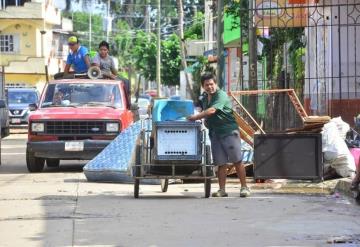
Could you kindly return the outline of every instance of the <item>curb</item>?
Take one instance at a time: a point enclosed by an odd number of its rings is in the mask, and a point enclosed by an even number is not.
[[[341,193],[351,197],[354,197],[354,195],[352,191],[350,189],[351,184],[352,180],[349,178],[343,178],[345,179],[340,179],[337,183],[335,187],[335,190]]]

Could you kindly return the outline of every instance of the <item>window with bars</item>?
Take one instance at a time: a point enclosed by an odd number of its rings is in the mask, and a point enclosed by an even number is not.
[[[0,52],[5,53],[12,53],[16,52],[16,37],[13,35],[0,35]]]

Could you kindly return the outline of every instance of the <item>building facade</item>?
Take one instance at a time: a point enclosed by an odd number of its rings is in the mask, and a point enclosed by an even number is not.
[[[66,42],[63,37],[67,37],[72,30],[72,22],[61,17],[61,11],[55,8],[50,1],[40,0],[34,1],[18,1],[14,4],[2,4],[0,11],[0,65],[4,67],[5,73],[5,82],[7,85],[28,86],[37,86],[40,90],[46,81],[46,66],[50,77],[64,68],[64,56],[67,52]]]

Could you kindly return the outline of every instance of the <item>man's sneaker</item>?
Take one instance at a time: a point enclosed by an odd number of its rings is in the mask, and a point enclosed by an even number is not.
[[[227,197],[228,195],[225,191],[220,189],[221,190],[219,190],[216,192],[212,193],[212,197]]]
[[[247,197],[251,195],[250,189],[247,187],[241,187],[240,192],[240,197]]]

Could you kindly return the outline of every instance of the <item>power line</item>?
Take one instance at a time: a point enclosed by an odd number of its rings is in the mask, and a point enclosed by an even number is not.
[[[119,34],[124,33],[122,34],[131,33],[135,33],[138,31],[146,31],[146,29],[144,28],[136,28],[138,29],[128,30],[116,31],[115,33]],[[194,19],[190,21],[186,21],[184,26],[188,27],[188,26],[194,22],[198,22],[199,24],[203,24],[207,21],[205,20],[199,21]],[[168,25],[164,24],[166,25],[162,25],[160,29],[169,28],[179,27],[180,26],[179,24],[173,25]],[[76,23],[88,24],[88,22],[76,20],[72,21]],[[217,16],[213,16],[210,20],[216,20],[217,18]],[[151,31],[155,31],[159,28],[150,28]],[[112,29],[115,30],[120,30],[118,29]]]

